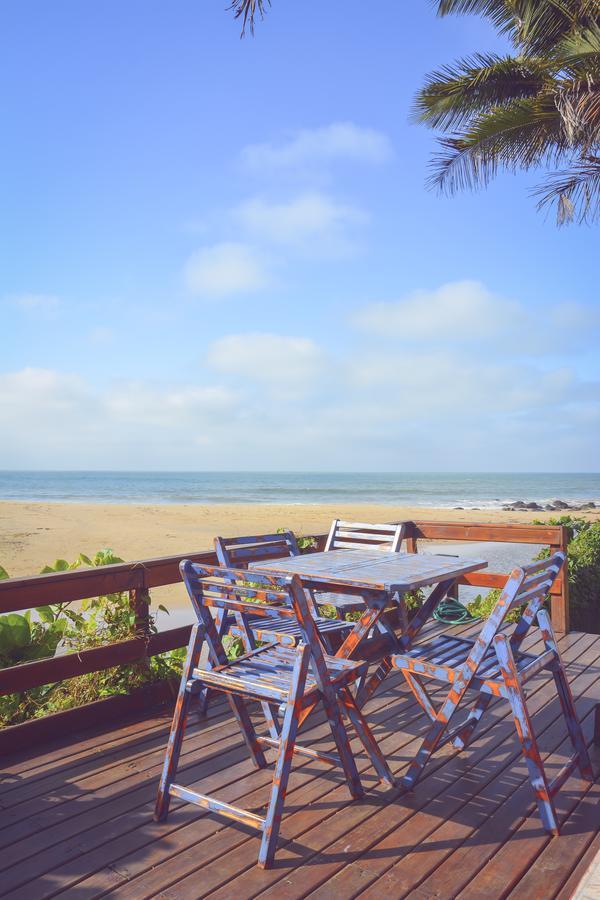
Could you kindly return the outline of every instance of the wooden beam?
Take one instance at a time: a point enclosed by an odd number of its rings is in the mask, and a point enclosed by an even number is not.
[[[560,543],[560,526],[505,524],[488,524],[421,522],[414,522],[411,531],[411,535],[418,539],[519,543],[551,545]]]
[[[188,558],[197,563],[218,564],[214,551],[179,553],[175,556],[148,559],[139,561],[42,575],[18,577],[0,581],[0,613],[23,610],[38,606],[82,600],[111,593],[141,590],[180,582],[179,564],[182,559]]]
[[[559,535],[551,547],[551,552],[561,551],[567,554],[567,560],[556,580],[554,586],[558,588],[557,596],[552,596],[551,603],[551,614],[554,631],[568,633],[570,629],[570,610],[569,606],[568,553],[569,532],[565,526],[558,526]]]
[[[34,687],[64,680],[115,666],[129,663],[170,650],[185,646],[189,638],[191,626],[184,626],[150,635],[147,639],[139,637],[77,652],[21,664],[0,670],[0,695],[24,691]]]

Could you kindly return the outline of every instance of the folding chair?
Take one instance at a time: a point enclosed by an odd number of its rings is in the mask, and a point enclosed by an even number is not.
[[[263,831],[257,865],[269,868],[274,857],[293,753],[339,766],[343,769],[351,796],[359,799],[364,793],[342,716],[342,710],[351,722],[381,781],[394,785],[393,777],[349,689],[363,671],[365,663],[325,655],[300,581],[297,576],[283,578],[261,574],[253,575],[253,586],[249,588],[246,571],[199,565],[184,559],[180,568],[198,620],[192,631],[171,729],[155,810],[156,821],[164,821],[168,815],[170,798],[175,797]],[[190,697],[205,686],[226,694],[255,766],[260,769],[267,765],[262,747],[276,749],[276,761],[268,809],[264,818],[174,782],[185,729]],[[226,616],[232,612],[244,617],[257,612],[267,619],[275,614],[297,619],[302,633],[302,642],[294,649],[275,644],[266,645],[236,660],[228,661],[222,645],[222,634],[226,626]],[[320,751],[295,744],[301,712],[315,701],[322,702],[338,754]],[[248,700],[265,702],[283,708],[283,726],[279,737],[261,737],[256,734],[246,706]],[[204,639],[208,645],[211,667],[200,668],[199,661]],[[219,634],[210,609],[225,611]]]
[[[405,535],[406,523],[388,524],[377,524],[345,521],[336,518],[332,523],[325,546],[325,552],[338,549],[357,550],[371,550],[375,549],[390,552],[399,552]],[[317,602],[321,605],[325,604],[333,606],[341,619],[347,612],[364,611],[364,604],[358,597],[334,593],[318,593]],[[384,632],[390,630],[383,616],[378,625],[378,630]],[[401,614],[405,625],[405,610],[402,604]]]
[[[217,537],[214,541],[216,553],[220,565],[228,567],[246,568],[250,563],[287,556],[296,556],[300,553],[295,536],[290,530],[280,533],[245,537],[227,538]],[[270,642],[274,641],[293,648],[302,638],[301,629],[296,621],[282,615],[272,617],[267,623],[261,616],[249,616],[247,620],[249,628],[246,632],[241,622],[232,625],[230,633],[241,638],[247,651],[255,647],[253,640]],[[319,616],[313,597],[309,594],[309,606],[320,636],[326,650],[331,653],[343,640],[352,628],[352,624],[345,621]],[[253,574],[248,576],[251,580],[255,579]]]
[[[590,759],[577,716],[564,665],[560,656],[549,615],[543,604],[566,558],[565,553],[557,552],[545,560],[514,569],[509,577],[493,610],[475,641],[467,640],[448,635],[419,644],[407,651],[392,657],[392,666],[401,670],[416,699],[433,722],[403,780],[404,788],[412,789],[430,756],[439,747],[451,741],[457,750],[463,750],[472,739],[475,728],[492,699],[497,696],[508,700],[543,824],[550,833],[559,834],[559,828],[553,798],[577,766],[584,779],[593,780]],[[529,679],[545,668],[552,673],[574,753],[552,781],[548,781],[527,707],[524,687]],[[477,690],[478,697],[467,717],[451,731],[447,731],[451,719],[468,690]],[[422,682],[423,677],[451,684],[449,692],[436,710]],[[520,645],[534,622],[539,626],[545,650],[538,654],[521,652]],[[511,636],[500,631],[508,613],[518,608],[522,612]]]

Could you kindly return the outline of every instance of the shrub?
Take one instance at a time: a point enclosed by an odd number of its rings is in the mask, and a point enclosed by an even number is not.
[[[66,652],[78,652],[96,646],[130,638],[135,633],[136,621],[126,591],[84,600],[76,610],[70,602],[35,608],[36,619],[29,610],[24,615],[12,614],[0,616],[0,668],[20,663],[54,656],[59,646]],[[144,684],[179,674],[186,651],[182,649],[99,672],[94,672],[61,682],[46,685],[23,692],[0,697],[0,725],[5,726],[73,707],[111,695],[128,693]],[[92,559],[82,554],[72,563],[60,559],[42,569],[42,574],[76,569],[82,565],[99,566],[122,562],[111,550],[101,550]],[[156,632],[154,618],[150,616],[150,632]],[[5,568],[0,570],[0,578],[8,578]]]
[[[491,589],[485,597],[479,594],[467,605],[468,612],[475,618],[487,619],[490,615],[501,593],[501,589]],[[516,609],[506,615],[505,622],[516,622],[520,616],[520,610]]]
[[[600,522],[591,522],[581,518],[566,515],[558,518],[550,519],[545,523],[538,520],[533,524],[561,525],[567,528],[569,540],[568,545],[568,573],[571,629],[600,634]],[[471,614],[487,618],[499,596],[499,590],[492,590],[483,598],[480,594],[467,606]],[[535,559],[547,558],[550,554],[550,549],[544,548]],[[508,616],[507,621],[515,620],[518,616],[518,610]]]

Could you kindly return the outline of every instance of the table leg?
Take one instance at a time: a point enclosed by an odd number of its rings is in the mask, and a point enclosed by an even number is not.
[[[418,635],[425,623],[433,613],[436,607],[447,594],[449,589],[456,583],[457,578],[438,583],[424,604],[408,625],[399,640],[399,648],[401,652],[405,652],[411,647],[414,640]],[[381,661],[374,672],[361,687],[356,698],[357,706],[361,709],[382,683],[392,669],[391,654],[387,654]]]
[[[434,589],[423,605],[409,623],[405,633],[401,637],[399,641],[401,651],[405,652],[409,650],[425,623],[432,615],[438,605],[455,583],[459,580],[454,578],[439,583]]]
[[[351,658],[360,644],[371,629],[377,623],[384,611],[387,601],[387,595],[383,596],[379,593],[374,596],[364,595],[363,597],[366,607],[365,611],[343,643],[337,651],[335,655],[347,659]]]

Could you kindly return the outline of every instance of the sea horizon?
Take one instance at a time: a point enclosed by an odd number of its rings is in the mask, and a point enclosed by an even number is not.
[[[205,504],[247,503],[300,505],[305,504],[378,504],[394,506],[418,506],[434,508],[498,509],[520,500],[544,505],[558,499],[574,506],[589,502],[600,504],[600,473],[402,472],[201,471],[197,472],[110,470],[45,471],[39,470],[0,470],[0,499],[8,501],[136,504],[173,504],[182,503]]]

